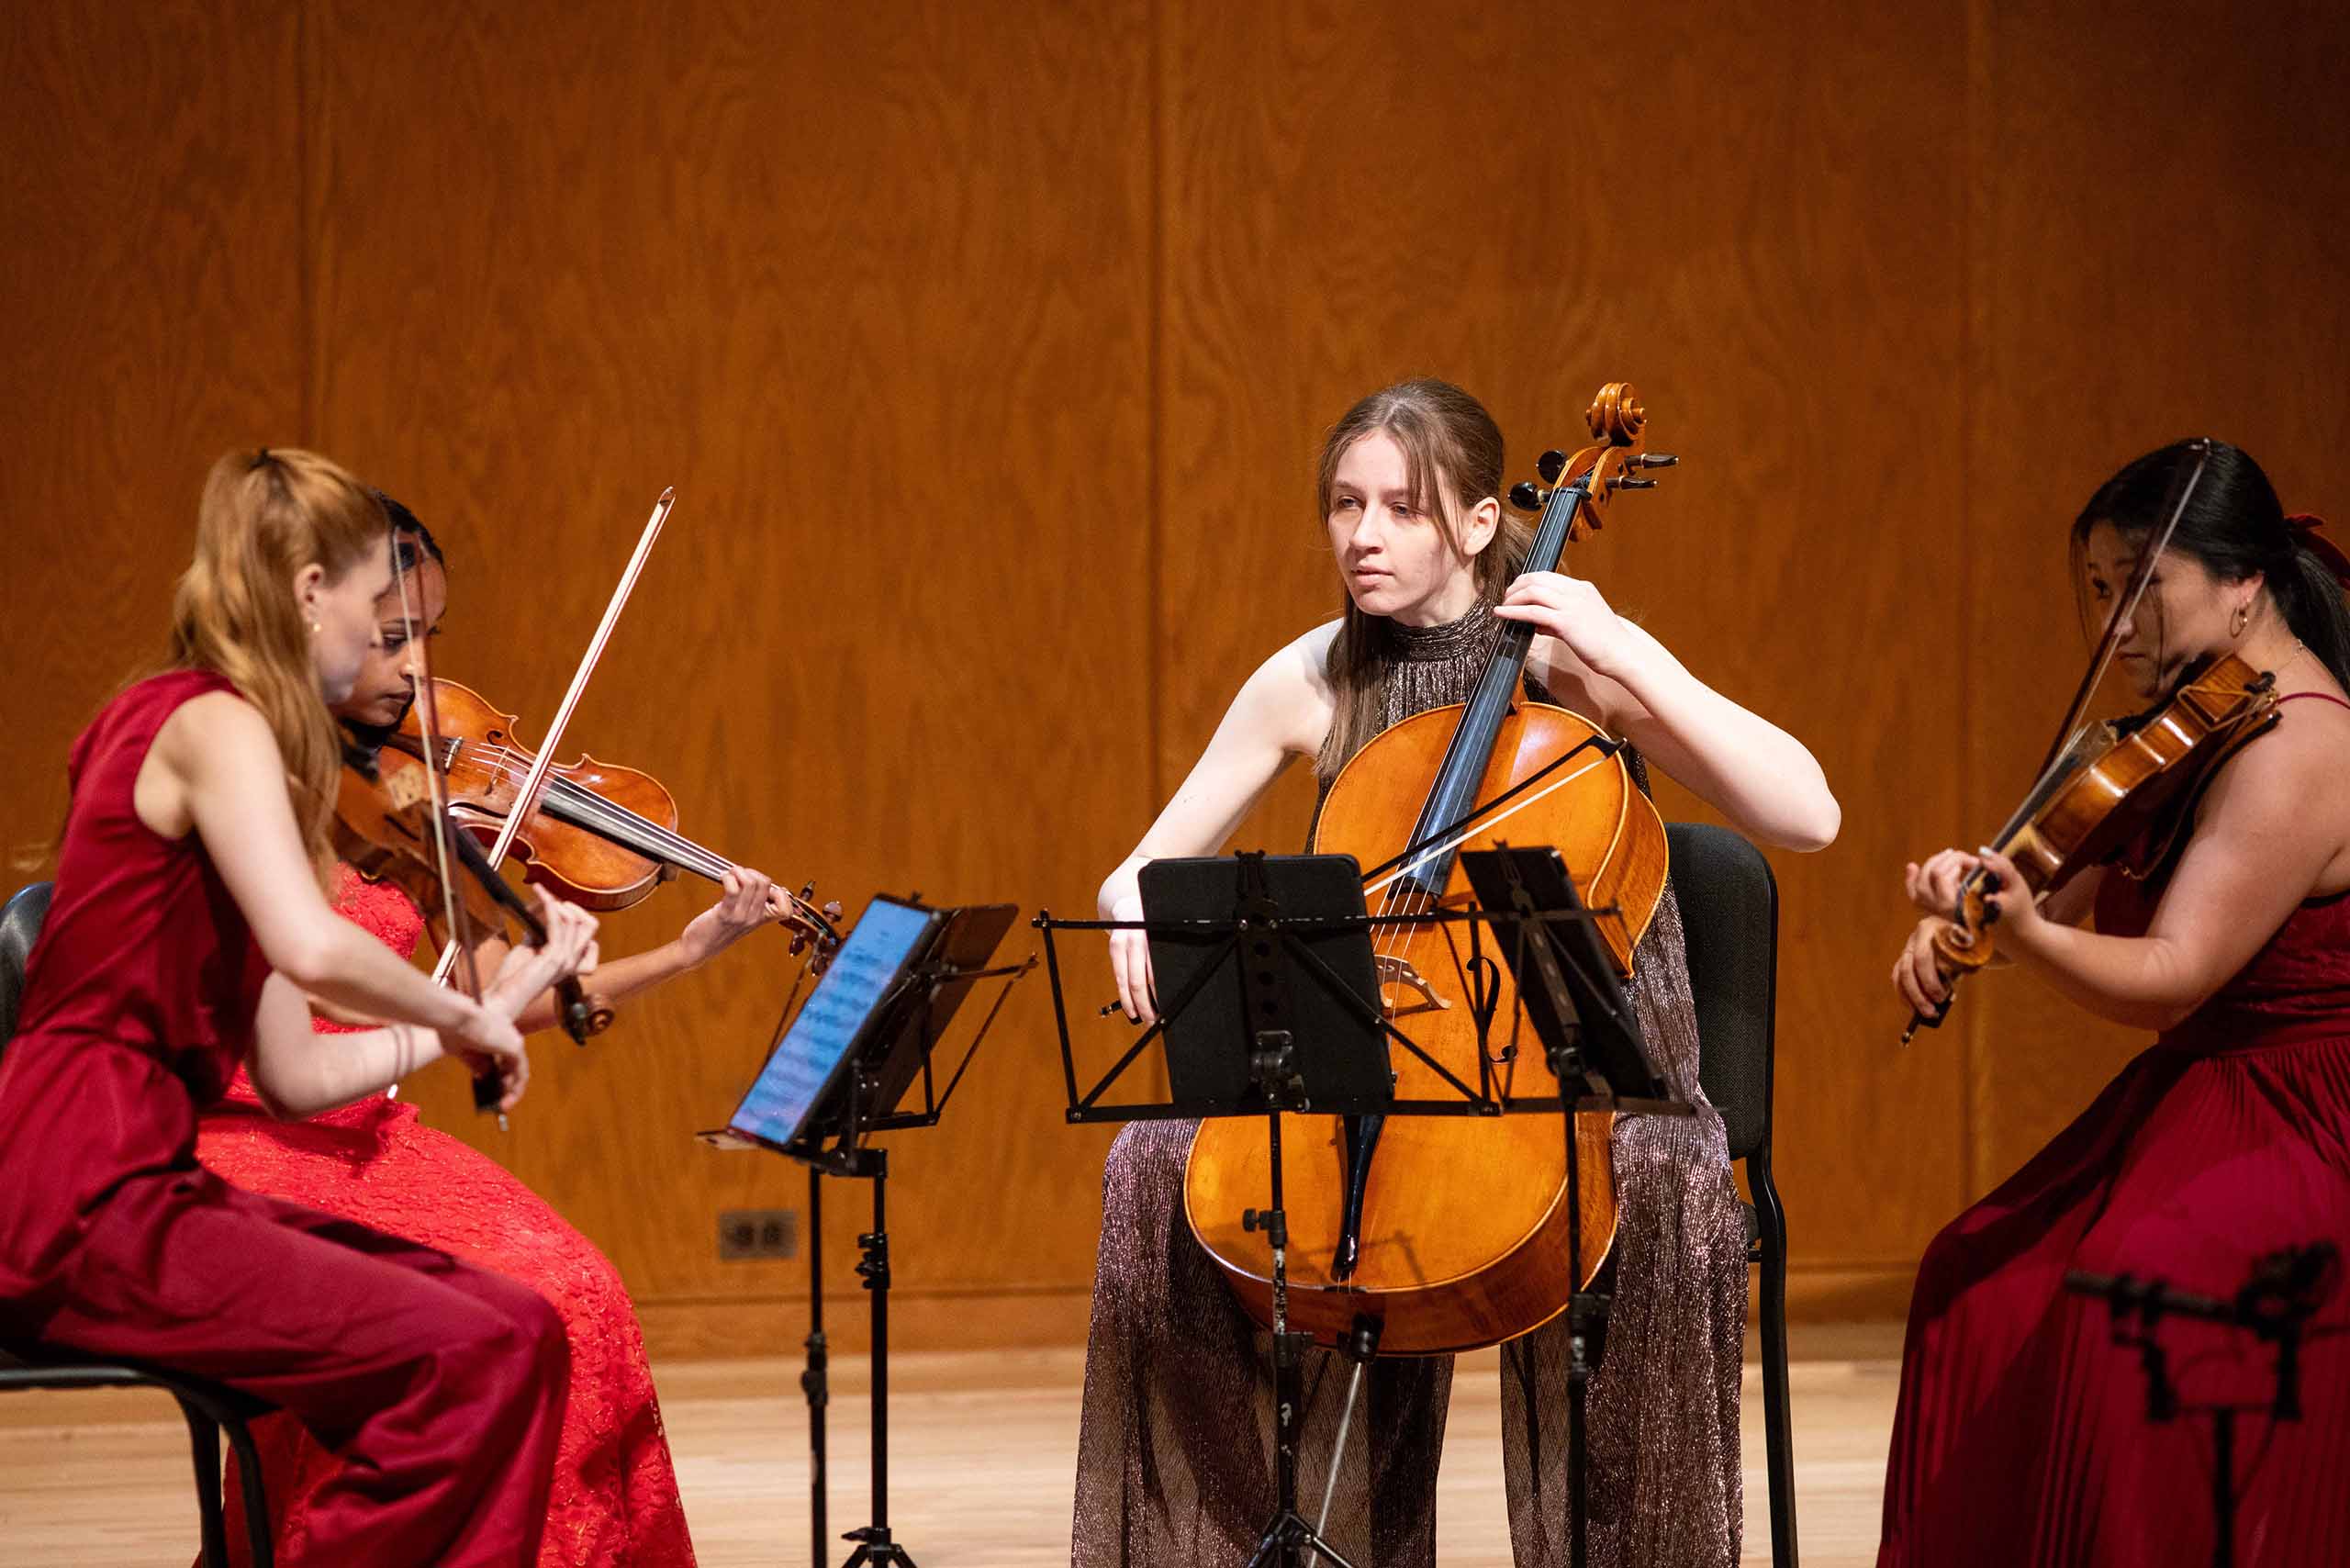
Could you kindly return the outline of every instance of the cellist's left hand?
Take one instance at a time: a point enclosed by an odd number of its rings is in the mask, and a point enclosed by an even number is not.
[[[1587,669],[1599,676],[1621,680],[1637,653],[1635,640],[1593,583],[1555,572],[1537,572],[1523,574],[1512,583],[1494,612],[1500,618],[1523,622],[1566,646]]]

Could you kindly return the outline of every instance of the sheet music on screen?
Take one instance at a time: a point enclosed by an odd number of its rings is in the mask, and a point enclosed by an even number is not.
[[[733,1127],[778,1145],[789,1143],[879,1002],[902,971],[914,946],[932,923],[932,913],[917,907],[876,899],[864,913],[731,1119]]]

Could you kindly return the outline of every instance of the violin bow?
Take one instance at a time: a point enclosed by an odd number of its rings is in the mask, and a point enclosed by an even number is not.
[[[2175,480],[2165,519],[2135,562],[2130,580],[2109,617],[2087,667],[2024,799],[1993,842],[2003,851],[2020,824],[2029,819],[2043,796],[2088,703],[2109,667],[2122,628],[2130,622],[2150,583],[2158,558],[2168,546],[2208,465],[2212,444],[2208,437],[2188,443],[2197,455],[2193,465]],[[1984,882],[1986,874],[1980,867],[1963,879],[1950,918],[1963,934],[1969,931],[1966,911],[1967,897]],[[1915,1014],[1900,1039],[1906,1047],[1919,1027],[1938,1027],[1950,1010],[1952,998],[1946,995],[1932,1014]]]
[[[470,913],[457,892],[454,873],[460,868],[444,777],[436,760],[441,756],[429,638],[420,636],[420,613],[412,597],[411,574],[400,560],[400,534],[387,516],[387,532],[399,601],[403,644],[419,660],[418,715],[424,741],[428,805],[436,871],[440,881],[443,929],[449,939],[434,978],[445,980],[453,965],[462,964],[464,991],[478,1003],[481,991]],[[474,1074],[474,1099],[478,1111],[495,1108],[502,1095],[500,1075],[494,1065],[483,1065]],[[508,1116],[499,1109],[497,1117],[501,1133],[509,1128]]]
[[[2174,495],[2166,519],[2133,566],[2132,577],[2106,625],[2086,673],[2038,772],[2036,781],[2042,781],[2064,750],[2094,692],[2109,667],[2122,627],[2130,622],[2151,580],[2156,560],[2168,546],[2208,465],[2212,443],[2207,437],[2188,443],[2196,454],[2195,465],[2174,482]]]
[[[666,519],[674,505],[674,486],[663,490],[558,708],[498,834],[485,856],[491,869],[501,866],[516,834],[537,801],[570,720]],[[445,980],[454,959],[453,953],[444,952],[433,978]],[[428,750],[434,746],[429,703],[420,710],[420,722],[426,730]]]

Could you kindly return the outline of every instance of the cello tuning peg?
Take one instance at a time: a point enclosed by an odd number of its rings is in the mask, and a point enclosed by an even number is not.
[[[1646,489],[1658,487],[1659,481],[1647,478],[1620,478],[1616,483],[1615,488],[1625,489]]]
[[[1538,487],[1530,482],[1521,481],[1512,487],[1508,497],[1511,506],[1522,511],[1531,512],[1539,510],[1548,501],[1550,491]]]
[[[1676,466],[1679,461],[1675,454],[1642,453],[1635,460],[1643,468],[1663,468]]]
[[[1555,484],[1563,471],[1566,460],[1565,454],[1557,450],[1550,450],[1543,453],[1538,460],[1538,471],[1546,484]]]

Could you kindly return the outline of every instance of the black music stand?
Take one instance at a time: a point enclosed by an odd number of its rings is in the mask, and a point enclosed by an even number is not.
[[[1017,912],[1012,904],[977,905],[941,911],[883,896],[875,900],[797,1014],[789,1002],[761,1070],[727,1127],[698,1135],[719,1148],[767,1148],[809,1166],[811,1320],[801,1386],[810,1415],[812,1568],[826,1568],[828,1349],[823,1327],[822,1186],[824,1175],[872,1181],[872,1228],[860,1236],[857,1272],[871,1298],[871,1519],[841,1538],[857,1543],[843,1568],[869,1564],[917,1568],[909,1551],[892,1540],[888,1520],[888,1295],[891,1281],[886,1218],[887,1151],[864,1142],[872,1133],[935,1126],[1014,983],[1036,966],[1034,955],[1016,964],[989,967],[989,958]],[[933,1072],[934,1050],[960,1005],[980,981],[1004,981],[942,1091]],[[885,934],[895,946],[861,951],[856,940],[877,911],[897,930]],[[901,1108],[916,1081],[923,1085],[920,1109]],[[793,1056],[805,1025],[811,1051]],[[808,1093],[810,1075],[821,1070],[822,1087]],[[775,1115],[792,1122],[785,1133]]]
[[[1603,1350],[1612,1294],[1583,1287],[1578,1116],[1581,1110],[1690,1115],[1695,1107],[1677,1097],[1648,1056],[1634,1013],[1556,849],[1507,847],[1461,853],[1460,861],[1483,908],[1515,912],[1521,921],[1505,950],[1559,1089],[1567,1152],[1570,1261],[1576,1286],[1569,1299],[1569,1534],[1571,1568],[1583,1568],[1587,1561],[1587,1397],[1589,1378]]]
[[[1516,1098],[1495,1072],[1492,1052],[1481,1051],[1476,1082],[1467,1082],[1430,1058],[1384,1014],[1377,969],[1368,976],[1330,940],[1353,932],[1367,950],[1372,930],[1400,924],[1468,924],[1474,954],[1477,931],[1487,924],[1518,928],[1522,952],[1549,946],[1522,940],[1529,924],[1545,930],[1584,924],[1616,912],[1540,908],[1541,881],[1528,890],[1537,910],[1441,911],[1403,915],[1365,913],[1352,858],[1245,854],[1221,864],[1235,892],[1227,918],[1127,921],[1059,921],[1042,912],[1033,923],[1044,935],[1071,1124],[1261,1114],[1268,1116],[1271,1207],[1243,1213],[1244,1228],[1266,1231],[1272,1244],[1277,1509],[1249,1562],[1293,1568],[1306,1552],[1348,1568],[1347,1562],[1297,1511],[1297,1443],[1303,1419],[1301,1357],[1314,1337],[1287,1331],[1286,1219],[1281,1185],[1281,1111],[1351,1112],[1372,1115],[1492,1115],[1507,1112],[1598,1108],[1687,1112],[1685,1103],[1657,1099],[1593,1101],[1588,1093]],[[1143,930],[1153,941],[1221,944],[1190,967],[1188,983],[1169,988],[1159,1016],[1088,1090],[1079,1088],[1055,935],[1064,930]],[[1245,1091],[1232,1099],[1183,1092],[1189,1073],[1178,1073],[1170,1033],[1170,1087],[1180,1092],[1164,1103],[1104,1103],[1103,1097],[1149,1046],[1216,991],[1225,950],[1238,962],[1242,983],[1224,1022],[1231,1052],[1246,1057]],[[1334,1006],[1432,1070],[1459,1098],[1408,1101],[1363,1096],[1345,1075],[1327,1085],[1327,1096],[1302,1070],[1294,1033],[1301,995],[1326,1014]],[[1298,910],[1270,896],[1283,864],[1338,860],[1350,869],[1346,903]],[[1329,1475],[1335,1482],[1364,1363],[1376,1352],[1379,1324],[1366,1316],[1338,1350],[1356,1364]],[[1556,965],[1526,980],[1522,996],[1539,986],[1550,992],[1553,1018],[1578,1017],[1576,996]],[[1580,1058],[1561,1057],[1567,1081],[1588,1088]],[[1627,1078],[1642,1089],[1662,1084],[1652,1076]]]

